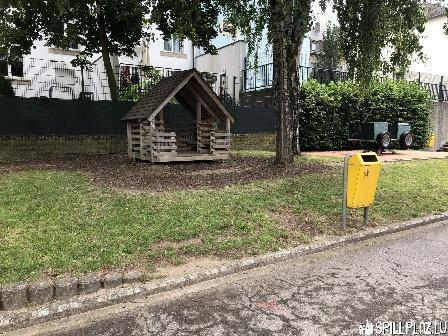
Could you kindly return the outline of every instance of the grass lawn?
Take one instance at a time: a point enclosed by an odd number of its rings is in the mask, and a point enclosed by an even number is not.
[[[189,256],[212,255],[234,257],[260,253],[311,241],[313,236],[325,234],[340,234],[341,190],[342,168],[332,162],[306,157],[298,160],[297,165],[315,164],[328,166],[325,170],[298,177],[287,177],[199,190],[173,191],[163,194],[131,193],[92,184],[87,172],[72,170],[37,170],[9,171],[0,174],[0,283],[33,279],[65,273],[81,273],[126,267],[137,267],[151,270],[161,261],[179,263]],[[387,164],[383,168],[376,205],[371,211],[372,221],[376,225],[405,220],[418,216],[447,211],[448,200],[448,160]],[[361,222],[361,212],[352,212],[352,221]]]

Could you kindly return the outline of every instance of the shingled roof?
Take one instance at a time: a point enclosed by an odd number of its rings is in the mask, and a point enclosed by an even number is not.
[[[122,119],[123,120],[147,119],[151,120],[174,98],[191,112],[195,112],[196,101],[200,100],[205,111],[214,116],[222,120],[228,118],[234,123],[234,119],[213,90],[199,73],[194,69],[190,70],[175,72],[172,76],[163,78],[158,84],[147,92],[144,96]]]

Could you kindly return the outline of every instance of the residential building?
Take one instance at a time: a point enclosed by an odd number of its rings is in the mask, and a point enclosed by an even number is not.
[[[317,23],[314,23],[312,28],[309,34],[308,34],[310,42],[310,53],[309,64],[314,67],[317,63],[320,55],[322,51],[323,35],[320,22],[315,22]]]
[[[426,58],[423,61],[415,59],[410,68],[410,72],[440,75],[448,75],[448,70],[446,60],[446,56],[448,53],[448,35],[445,34],[444,25],[447,23],[446,8],[438,4],[422,3],[427,19],[424,33],[421,35],[420,42],[423,47],[423,52]]]
[[[250,54],[248,44],[237,31],[231,31],[228,24],[222,19],[220,26],[228,29],[221,29],[220,35],[212,43],[218,48],[217,55],[206,54],[201,50],[197,50],[195,60],[195,67],[200,71],[217,73],[221,79],[224,78],[219,84],[222,89],[239,103],[239,96],[241,91],[247,91],[272,87],[273,77],[272,49],[268,41],[266,29],[257,47],[256,54]],[[297,56],[299,65],[302,70],[299,74],[301,80],[306,80],[309,76],[309,71],[312,65],[313,58],[317,57],[318,51],[315,43],[321,44],[321,39],[320,24],[315,24],[312,31],[305,36],[303,42],[301,51]],[[257,67],[253,67],[257,58]],[[312,49],[314,45],[314,52]]]
[[[94,100],[110,100],[110,93],[102,57],[99,53],[89,59],[92,63],[90,71],[83,70],[73,67],[70,62],[82,52],[82,46],[74,45],[68,50],[47,46],[45,41],[35,41],[34,45],[29,54],[24,56],[20,62],[9,64],[4,61],[0,61],[0,75],[6,76],[12,79],[13,87],[17,96],[29,98],[34,97],[43,97],[67,99],[77,99],[82,91],[86,92],[86,96]],[[185,70],[193,68],[193,47],[191,41],[186,40],[182,41],[174,37],[164,40],[162,34],[155,29],[155,39],[149,43],[145,41],[136,47],[136,56],[131,58],[123,56],[111,56],[111,61],[118,84],[124,76],[129,76],[133,81],[138,80],[138,76],[141,76],[140,67],[146,65],[151,65],[157,68],[167,76],[171,70]]]

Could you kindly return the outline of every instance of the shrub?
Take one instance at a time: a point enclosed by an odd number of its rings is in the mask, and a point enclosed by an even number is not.
[[[301,128],[300,141],[302,150],[340,150],[348,147],[349,129],[349,124],[354,122],[358,124],[362,121],[393,121],[400,118],[411,124],[414,137],[414,148],[419,149],[425,146],[431,127],[430,118],[431,108],[430,99],[426,91],[422,89],[416,84],[403,81],[393,81],[375,82],[368,89],[352,81],[321,84],[315,81],[309,81],[301,87],[301,109],[300,122]]]
[[[15,96],[15,93],[12,86],[11,81],[11,80],[2,76],[0,76],[0,96]]]
[[[128,82],[123,83],[119,93],[119,101],[130,101],[137,102],[144,96],[146,92],[160,82],[162,78],[161,73],[157,69],[152,66],[144,66],[142,68],[143,76],[144,80],[134,85],[130,79],[126,79]]]

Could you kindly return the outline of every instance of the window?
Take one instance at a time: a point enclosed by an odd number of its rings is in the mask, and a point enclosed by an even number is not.
[[[10,64],[11,70],[11,76],[16,77],[23,77],[23,60],[18,60],[20,61],[16,61]]]
[[[64,48],[62,48],[54,46],[51,48],[62,50],[75,51],[79,51],[80,48],[79,47],[78,43],[77,43],[73,41],[67,41],[67,32],[69,28],[69,26],[65,23],[61,23],[58,28],[59,28],[59,33],[64,36],[60,36],[65,39],[64,44],[67,46]]]
[[[183,42],[178,38],[174,36],[173,36],[168,39],[164,40],[164,51],[171,52],[179,53],[183,53]]]
[[[1,76],[10,77],[23,77],[24,74],[23,69],[23,60],[19,60],[11,62],[6,61],[8,60],[2,59],[0,57],[0,74]]]
[[[77,43],[71,42],[69,44],[69,49],[79,50],[79,47]]]

